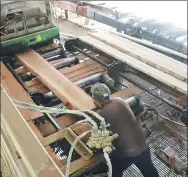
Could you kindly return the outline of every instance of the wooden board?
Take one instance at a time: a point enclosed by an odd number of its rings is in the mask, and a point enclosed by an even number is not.
[[[93,102],[92,98],[88,95],[81,89],[69,80],[63,75],[54,68],[37,53],[33,50],[31,49],[23,53],[19,54],[16,55],[20,62],[27,67],[30,72],[34,75],[45,85],[47,85],[50,90],[60,99],[66,104],[69,102],[72,106],[73,109],[93,109],[95,108],[95,104]]]
[[[132,57],[104,43],[90,36],[82,36],[78,37],[84,42],[85,42],[94,47],[115,58],[120,61],[125,62],[132,67],[146,74],[163,83],[169,86],[170,87],[175,89],[185,94],[187,94],[187,84],[155,68],[148,65],[143,62]]]
[[[2,85],[5,90],[9,95],[12,98],[23,101],[25,102],[34,104],[34,103],[31,98],[30,98],[26,92],[6,67],[3,63],[1,63],[1,67]],[[38,112],[29,111],[24,109],[19,109],[19,110],[23,117],[27,122],[29,126],[35,134],[39,140],[42,140],[43,138],[42,134],[39,131],[31,120],[44,116],[42,113]],[[47,147],[47,151],[50,155],[51,157],[59,167],[62,166],[61,162],[59,161],[52,151],[53,150],[49,147]],[[13,88],[15,89],[12,89]]]
[[[5,129],[6,133],[10,138],[11,141],[15,146],[28,170],[33,177],[51,177],[53,176],[60,177],[64,176],[60,171],[57,166],[52,160],[45,150],[44,149],[37,138],[31,130],[22,116],[13,104],[5,91],[1,90],[1,99],[3,103],[1,106],[1,111],[2,115],[1,118],[1,122],[3,126]]]
[[[115,93],[111,95],[113,99],[114,98],[119,97],[125,99],[125,98],[129,98],[129,97],[137,95],[141,93],[142,91],[139,87],[132,85],[134,86],[131,86],[127,88],[125,88],[121,90],[120,91]]]
[[[43,136],[44,137],[48,136],[56,132],[57,132],[57,131],[53,125],[49,122],[48,122],[44,124],[41,124],[37,127],[39,131],[40,131]],[[73,117],[70,115],[65,115],[63,116],[62,116],[56,119],[57,123],[63,128],[66,128],[67,126],[71,126],[70,125],[75,123],[77,119]]]
[[[169,49],[163,46],[156,44],[153,43],[149,41],[141,39],[131,36],[121,33],[113,31],[110,31],[110,33],[112,33],[116,35],[118,35],[132,41],[137,43],[148,47],[151,48],[155,49],[159,51],[174,55],[182,58],[186,60],[187,60],[187,55],[177,52],[171,49]]]
[[[1,62],[1,83],[4,88],[10,97],[13,99],[19,100],[25,102],[34,104],[33,100],[31,99],[27,93],[14,77],[11,72],[7,69],[5,65]],[[19,107],[19,110],[22,115],[26,121],[30,121],[28,120],[33,119],[43,116],[43,114],[38,112],[29,111],[24,109],[20,109]]]
[[[178,79],[185,82],[187,81],[187,65],[173,59],[165,55],[148,48],[119,36],[118,35],[107,32],[102,32],[100,33],[90,33],[91,36],[115,48],[122,52],[127,54],[153,67],[170,75],[173,76]]]

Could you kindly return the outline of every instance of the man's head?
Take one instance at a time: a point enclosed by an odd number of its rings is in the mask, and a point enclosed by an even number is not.
[[[101,102],[111,99],[110,98],[111,93],[109,88],[104,84],[99,83],[94,85],[91,87],[91,92],[92,96],[96,101]]]

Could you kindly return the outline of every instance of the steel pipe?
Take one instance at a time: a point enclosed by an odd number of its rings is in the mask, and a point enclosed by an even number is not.
[[[44,59],[52,57],[58,55],[63,55],[64,53],[64,49],[63,48],[60,48],[53,50],[49,52],[47,52],[41,55]]]
[[[131,108],[135,107],[139,105],[139,99],[137,97],[133,96],[125,99],[124,100]]]
[[[73,64],[76,64],[78,61],[79,60],[75,57],[71,57],[67,58],[61,59],[63,60],[56,63],[52,64],[53,67],[57,69],[61,69],[61,68],[69,66]]]
[[[78,81],[74,82],[77,86],[82,87],[86,86],[93,83],[100,81],[101,79],[102,74],[100,73],[93,75],[85,78]]]

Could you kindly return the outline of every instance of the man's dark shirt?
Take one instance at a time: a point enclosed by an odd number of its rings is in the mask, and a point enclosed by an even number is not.
[[[113,151],[112,156],[118,157],[121,159],[128,157],[133,157],[138,155],[148,148],[148,147],[145,140],[145,136],[142,130],[138,124],[134,115],[128,104],[123,101],[124,100],[118,99],[114,99],[105,104],[103,108],[99,113],[102,117],[104,117],[107,123],[110,123],[110,130],[114,133],[118,133],[119,136],[113,143],[117,150]]]

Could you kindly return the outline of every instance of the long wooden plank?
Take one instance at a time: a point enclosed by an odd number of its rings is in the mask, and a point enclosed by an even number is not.
[[[85,42],[94,47],[104,52],[120,61],[125,62],[132,67],[146,74],[163,83],[169,86],[170,87],[175,89],[185,94],[187,94],[187,84],[161,71],[142,62],[114,48],[90,36],[82,36],[78,37],[84,42]]]
[[[93,102],[92,98],[88,95],[81,89],[78,87],[63,75],[54,68],[38,54],[33,50],[31,49],[27,51],[16,55],[20,62],[28,68],[32,74],[36,76],[44,85],[48,85],[49,89],[53,91],[56,96],[60,99],[66,104],[70,103],[74,109],[93,109],[95,108],[95,104]]]
[[[17,81],[12,74],[1,61],[1,83],[4,88],[10,97],[13,99],[19,100],[25,102],[34,104],[33,100],[31,99],[27,93],[23,88]],[[19,109],[20,112],[26,121],[30,121],[28,120],[33,119],[43,116],[43,114],[38,112],[29,111],[24,109]]]
[[[1,67],[2,85],[11,98],[12,98],[23,101],[25,102],[34,104],[34,103],[31,98],[30,98],[26,92],[13,76],[3,63],[1,63]],[[29,111],[24,109],[19,109],[19,110],[23,117],[27,122],[29,126],[35,134],[40,141],[41,139],[42,141],[43,137],[39,131],[31,120],[34,119],[44,116],[42,113],[38,112]],[[61,162],[59,161],[52,151],[50,147],[46,147],[48,148],[47,151],[50,155],[51,157],[59,167],[62,166]]]
[[[134,37],[121,33],[113,31],[110,31],[110,33],[112,33],[116,35],[118,35],[132,41],[137,43],[151,48],[156,49],[159,51],[171,54],[182,58],[186,60],[187,60],[187,55],[183,54],[167,48],[157,44],[155,44],[149,41],[144,40]]]
[[[187,65],[173,59],[165,55],[148,48],[121,37],[117,35],[107,32],[103,32],[101,33],[90,33],[91,36],[115,48],[122,52],[127,54],[151,66],[172,76],[173,76],[178,79],[185,82],[187,81]]]
[[[5,91],[1,90],[1,99],[3,103],[1,106],[1,112],[2,114],[1,118],[2,124],[5,128],[6,132],[15,146],[23,160],[32,177],[51,177],[53,176],[60,177],[64,176],[60,171],[57,166],[48,155],[47,153],[42,146],[37,138],[28,126],[26,122],[22,116],[13,104]]]

